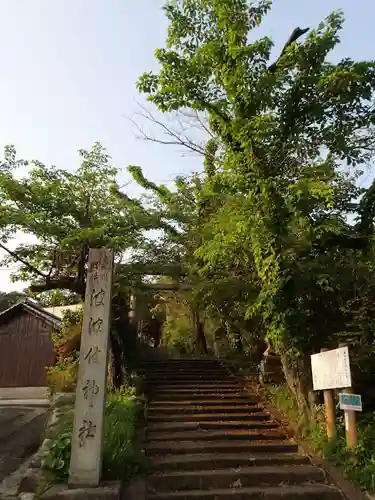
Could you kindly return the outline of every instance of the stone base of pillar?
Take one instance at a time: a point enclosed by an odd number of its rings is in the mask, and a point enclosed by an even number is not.
[[[79,488],[75,489],[70,487],[67,485],[56,485],[47,490],[41,497],[42,500],[115,500],[120,500],[121,496],[121,482],[112,482],[110,483],[106,483],[96,488]]]

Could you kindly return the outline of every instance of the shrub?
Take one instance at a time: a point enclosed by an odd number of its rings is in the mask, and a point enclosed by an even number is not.
[[[83,308],[76,311],[66,310],[62,318],[60,329],[56,331],[53,337],[53,340],[58,360],[58,363],[63,363],[66,361],[78,359],[80,345],[83,317]]]
[[[75,390],[77,377],[78,363],[77,359],[74,361],[66,362],[62,364],[57,364],[53,366],[46,368],[46,381],[48,386],[51,393],[52,394],[56,392],[72,392]]]
[[[76,311],[67,310],[63,316],[60,329],[55,332],[53,336],[53,340],[56,357],[57,362],[52,366],[46,367],[46,381],[51,393],[58,392],[71,392],[75,390],[78,370],[78,363],[83,317],[83,309]]]
[[[191,354],[194,350],[194,342],[195,336],[192,328],[184,321],[180,319],[171,319],[165,323],[163,328],[162,345],[167,348],[171,355],[182,356]]]
[[[371,492],[375,492],[375,418],[373,414],[367,414],[359,415],[357,427],[358,439],[357,447],[353,450],[347,449],[346,442],[345,429],[342,421],[338,427],[337,438],[326,454],[327,458],[343,468],[345,475],[362,489]]]
[[[136,434],[137,415],[142,408],[142,400],[136,396],[135,389],[131,387],[109,394],[105,410],[104,425],[103,460],[103,479],[119,479],[126,480],[132,477],[142,467],[142,463],[135,450],[134,445]],[[48,454],[43,461],[43,468],[51,472],[58,483],[68,477],[71,452],[71,443],[73,423],[72,415],[68,415],[53,438],[53,443]]]
[[[327,447],[327,441],[325,433],[324,406],[322,405],[316,405],[313,409],[313,416],[310,422],[306,422],[305,417],[300,411],[295,395],[290,390],[286,384],[280,385],[271,385],[267,386],[267,390],[269,398],[274,405],[281,410],[281,411],[291,422],[295,424],[297,433],[304,439],[308,441],[313,448],[315,452],[320,453]]]
[[[337,418],[337,435],[334,442],[328,443],[326,435],[325,426],[324,405],[318,405],[315,409],[314,420],[306,425],[302,420],[295,397],[285,385],[281,386],[268,386],[267,391],[270,399],[290,421],[296,424],[299,435],[309,443],[316,453],[342,467],[345,475],[362,489],[371,492],[375,492],[375,417],[373,413],[358,415],[358,422],[357,426],[358,438],[357,447],[353,450],[347,448],[343,415],[342,411]]]
[[[137,425],[137,417],[142,404],[135,394],[135,388],[129,388],[120,390],[110,396],[106,408],[104,432],[103,467],[103,475],[108,479],[128,479],[134,476],[139,469],[140,465],[139,459],[136,455],[136,451],[134,447]]]

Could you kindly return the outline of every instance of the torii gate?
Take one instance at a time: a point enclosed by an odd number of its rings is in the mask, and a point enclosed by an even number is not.
[[[178,264],[167,264],[160,266],[149,264],[145,265],[139,264],[139,266],[133,264],[129,265],[121,265],[122,269],[127,267],[131,270],[133,274],[153,276],[176,276],[180,277],[185,275],[180,265]],[[136,288],[141,289],[168,291],[189,291],[194,287],[190,284],[179,282],[177,278],[174,283],[143,283],[141,282],[137,283]],[[134,320],[136,304],[136,293],[130,297],[129,306],[129,317]]]

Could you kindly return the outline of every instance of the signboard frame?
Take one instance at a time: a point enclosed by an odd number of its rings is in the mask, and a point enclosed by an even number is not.
[[[347,346],[311,355],[311,365],[313,384],[313,389],[318,390],[341,389],[351,387],[351,376],[349,354],[348,347]]]
[[[362,411],[362,399],[361,395],[357,394],[353,394],[341,393],[339,395],[339,400],[340,408],[341,410],[350,411]],[[359,405],[357,405],[350,403],[345,403],[344,400],[346,399],[352,399],[359,401]]]

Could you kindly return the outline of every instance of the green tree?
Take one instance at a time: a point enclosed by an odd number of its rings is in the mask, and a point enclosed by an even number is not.
[[[27,297],[24,293],[16,291],[12,291],[7,293],[5,292],[0,292],[0,312],[1,312],[20,302],[25,301]]]
[[[271,1],[250,2],[245,0],[187,0],[169,2],[164,9],[170,22],[166,47],[155,51],[160,68],[158,73],[147,72],[139,78],[138,87],[159,110],[167,112],[188,108],[208,114],[210,128],[219,141],[207,190],[213,197],[225,194],[226,200],[217,207],[206,228],[205,236],[196,252],[206,274],[225,260],[235,267],[240,256],[249,255],[255,274],[256,296],[248,295],[246,311],[247,317],[261,317],[269,339],[282,356],[286,378],[298,397],[301,409],[308,410],[307,394],[310,386],[309,355],[330,342],[342,327],[340,303],[349,299],[347,292],[336,297],[345,284],[354,285],[350,276],[356,250],[365,243],[357,229],[349,225],[346,216],[357,211],[354,201],[360,193],[355,184],[355,177],[346,174],[344,166],[358,167],[374,159],[374,122],[375,62],[355,61],[347,58],[335,63],[328,61],[329,54],[338,43],[343,21],[342,12],[334,12],[314,30],[295,30],[276,61],[269,60],[273,42],[268,36],[254,41],[251,31],[259,26],[271,7]],[[333,306],[333,313],[327,316],[328,303]],[[308,31],[303,42],[297,40]]]
[[[4,237],[8,237],[16,230],[35,237],[37,242],[33,244],[21,244],[13,251],[7,250],[6,264],[16,262],[20,266],[12,275],[13,280],[31,281],[31,292],[65,289],[83,296],[85,288],[85,274],[89,248],[108,247],[114,249],[119,261],[125,251],[137,245],[141,235],[130,211],[113,192],[118,171],[110,162],[110,157],[100,144],[96,143],[90,151],[79,150],[81,163],[78,169],[73,172],[43,165],[36,161],[30,163],[27,175],[19,179],[17,162],[9,160],[9,154],[5,159],[0,177],[0,190],[2,201],[2,219]]]
[[[132,214],[132,210],[116,194],[118,169],[112,165],[109,155],[100,144],[96,142],[91,150],[79,150],[80,166],[74,171],[63,170],[34,161],[29,163],[17,160],[14,148],[6,148],[4,160],[0,166],[0,197],[2,202],[0,223],[2,231],[2,241],[0,245],[8,254],[4,261],[5,265],[17,263],[19,267],[12,274],[12,279],[30,282],[30,293],[44,303],[57,294],[83,299],[89,248],[114,248],[116,264],[120,263],[125,252],[130,252],[143,238],[142,233]],[[123,363],[126,337],[128,333],[127,309],[126,302],[129,291],[120,273],[115,281],[113,300],[113,321],[111,333],[115,386],[121,385],[123,378]],[[32,244],[20,243],[14,251],[8,248],[7,241],[16,231],[35,237],[36,242]],[[20,178],[20,167],[27,167],[27,174]]]
[[[34,293],[34,294],[29,292],[29,295],[33,298],[43,307],[55,307],[60,306],[77,304],[81,302],[82,298],[79,294],[73,293],[68,290],[57,289],[38,293],[40,294]]]

